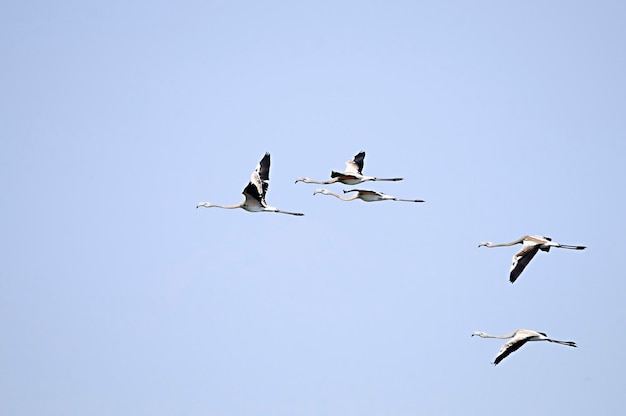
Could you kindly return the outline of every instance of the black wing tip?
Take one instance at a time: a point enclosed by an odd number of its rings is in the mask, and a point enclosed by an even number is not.
[[[260,162],[260,164],[269,164],[270,160],[271,157],[269,152],[266,152],[262,158]]]
[[[271,161],[270,158],[270,153],[266,152],[262,159],[260,161],[256,169],[257,172],[261,181],[265,181],[269,180],[269,173]]]

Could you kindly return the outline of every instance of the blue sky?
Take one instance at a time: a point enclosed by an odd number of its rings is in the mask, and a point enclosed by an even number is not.
[[[0,413],[15,415],[302,415],[529,414],[520,403],[531,402],[534,409],[571,415],[614,414],[622,410],[624,282],[620,259],[625,231],[626,79],[626,5],[619,1],[480,2],[340,2],[135,1],[125,2],[7,1],[0,4],[0,89],[2,217],[0,300]],[[312,192],[317,186],[293,182],[298,177],[326,178],[360,150],[366,150],[365,174],[404,177],[402,182],[360,185],[400,197],[426,199],[426,204],[344,202]],[[238,203],[250,174],[266,150],[272,154],[268,203],[285,210],[304,212],[304,217],[214,209],[195,209],[196,202]],[[546,235],[561,243],[589,246],[585,251],[554,250],[538,254],[515,284],[508,283],[509,264],[517,248],[477,248],[479,241],[509,242],[525,234]],[[524,327],[579,344],[577,350],[546,343],[529,344],[494,368],[491,364],[503,342],[469,337],[474,330],[502,334]]]

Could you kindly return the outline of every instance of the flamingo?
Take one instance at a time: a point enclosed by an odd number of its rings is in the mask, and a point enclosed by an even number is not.
[[[267,182],[269,180],[270,158],[270,154],[266,152],[254,171],[251,175],[250,181],[242,192],[246,199],[238,204],[230,205],[219,205],[208,202],[199,202],[195,208],[204,207],[208,208],[213,207],[228,209],[232,209],[241,208],[250,212],[272,212],[300,216],[305,214],[285,211],[267,205],[265,198],[269,185]]]
[[[497,244],[489,242],[481,242],[478,247],[484,246],[489,247],[497,247],[510,246],[522,243],[522,248],[514,255],[510,271],[510,282],[514,283],[531,260],[539,250],[549,252],[550,248],[554,247],[577,250],[582,250],[586,248],[585,246],[578,246],[566,245],[551,241],[551,238],[537,235],[527,235],[509,243]]]
[[[365,152],[361,151],[353,157],[353,159],[346,162],[346,170],[343,172],[331,171],[331,179],[326,181],[317,181],[309,178],[301,177],[296,179],[295,183],[299,182],[319,184],[332,184],[338,182],[348,185],[354,185],[368,181],[399,181],[404,179],[402,178],[380,178],[369,176],[365,176],[361,173],[364,165]]]
[[[366,202],[389,201],[416,202],[426,202],[423,200],[415,200],[401,199],[379,192],[375,191],[358,189],[344,190],[344,194],[346,193],[357,192],[349,197],[343,197],[330,191],[326,189],[317,189],[314,193],[314,195],[320,193],[326,195],[330,195],[334,196],[339,199],[345,201],[349,201],[357,199],[360,199]]]
[[[546,334],[544,333],[531,330],[519,329],[507,335],[499,336],[491,335],[481,331],[476,331],[470,336],[478,336],[483,338],[512,339],[504,344],[500,349],[498,354],[493,363],[495,365],[499,364],[502,360],[523,346],[526,342],[533,341],[545,341],[573,347],[578,347],[573,341],[561,341],[548,338]]]

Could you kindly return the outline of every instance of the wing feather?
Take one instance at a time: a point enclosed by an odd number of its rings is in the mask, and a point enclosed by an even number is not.
[[[267,151],[251,175],[250,181],[243,192],[244,195],[248,195],[258,202],[263,206],[266,206],[265,198],[269,185],[266,181],[269,180],[270,159],[270,155]]]
[[[364,162],[365,152],[362,151],[355,155],[353,159],[347,162],[346,163],[346,173],[356,173],[360,175],[362,174],[362,170],[364,165]]]
[[[252,205],[255,203],[260,205],[265,206],[264,192],[259,194],[257,185],[252,182],[249,182],[242,192],[248,201],[248,205]],[[263,187],[267,190],[267,183],[263,182]]]
[[[520,338],[516,337],[511,340],[503,345],[499,351],[498,355],[494,361],[494,365],[499,364],[503,359],[507,357],[512,353],[516,351],[524,345],[528,341],[528,337]]]
[[[259,163],[256,168],[255,172],[257,172],[260,179],[260,180],[265,181],[269,180],[270,160],[270,153],[266,152],[264,156]]]
[[[519,252],[514,255],[510,271],[510,282],[514,283],[538,251],[540,246],[536,245],[534,246],[523,246]]]

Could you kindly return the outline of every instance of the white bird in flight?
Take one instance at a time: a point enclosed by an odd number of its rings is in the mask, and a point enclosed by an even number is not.
[[[381,178],[369,176],[364,176],[362,173],[364,162],[365,152],[361,151],[353,157],[353,159],[346,162],[346,168],[344,172],[331,171],[331,179],[326,181],[317,181],[309,178],[303,177],[296,179],[295,183],[300,182],[319,184],[332,184],[338,182],[348,185],[354,185],[368,181],[399,181],[404,179],[402,178]]]
[[[349,201],[357,199],[360,199],[366,202],[389,201],[416,202],[426,202],[423,200],[415,200],[401,199],[379,192],[375,191],[358,189],[344,190],[344,194],[349,193],[355,192],[356,193],[348,197],[343,197],[330,191],[326,189],[318,189],[314,191],[314,195],[320,193],[326,195],[331,195],[343,201]]]
[[[204,207],[208,208],[213,207],[229,209],[241,208],[250,212],[272,212],[300,216],[305,215],[302,213],[298,213],[283,211],[267,205],[265,198],[269,185],[267,182],[269,180],[270,158],[270,154],[266,152],[254,171],[251,175],[250,181],[242,192],[246,199],[238,204],[230,205],[219,205],[208,202],[199,202],[196,207]]]
[[[578,347],[573,341],[561,341],[548,338],[546,334],[544,333],[531,330],[519,329],[510,334],[499,336],[491,335],[481,331],[476,331],[470,336],[478,336],[483,338],[512,339],[504,344],[500,349],[498,354],[493,363],[495,365],[499,364],[502,360],[520,348],[526,343],[530,341],[545,341],[573,347]]]
[[[515,282],[525,268],[539,250],[549,252],[550,248],[553,247],[577,250],[582,250],[586,248],[585,246],[578,246],[566,245],[551,241],[551,238],[537,235],[527,235],[509,243],[497,244],[489,242],[481,242],[478,247],[484,246],[487,247],[497,247],[510,246],[522,243],[522,248],[514,255],[510,271],[510,281],[511,283]]]

